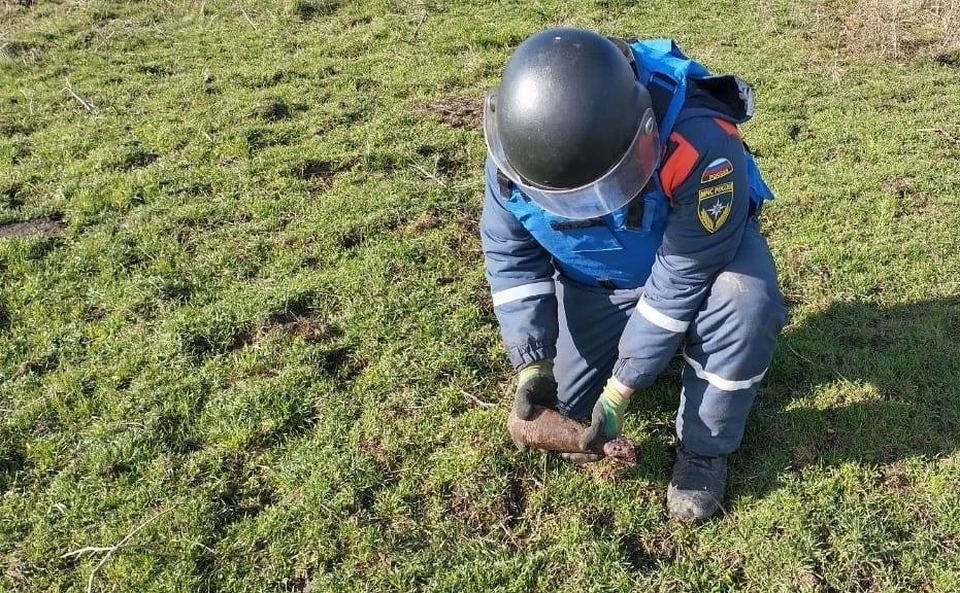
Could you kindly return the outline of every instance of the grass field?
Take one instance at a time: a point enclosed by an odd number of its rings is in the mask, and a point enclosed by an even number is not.
[[[0,4],[0,589],[18,591],[136,591],[960,591],[960,37],[960,3],[883,0],[667,2],[250,0],[18,1]],[[674,364],[651,391],[635,397],[625,430],[642,445],[636,470],[601,463],[582,469],[512,447],[504,431],[512,381],[485,283],[477,233],[484,149],[477,106],[516,43],[540,28],[561,23],[627,36],[670,36],[715,71],[735,71],[756,85],[759,113],[743,130],[777,196],[762,216],[792,313],[731,474],[724,515],[697,527],[669,521],[662,503],[671,464],[679,366]]]

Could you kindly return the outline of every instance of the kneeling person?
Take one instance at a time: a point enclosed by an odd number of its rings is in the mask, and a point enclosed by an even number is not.
[[[514,409],[521,418],[528,418],[533,405],[550,406],[571,417],[592,419],[583,443],[585,450],[622,433],[624,409],[636,391],[650,386],[680,347],[685,361],[676,427],[680,443],[666,500],[671,516],[692,521],[713,515],[724,495],[727,456],[739,447],[756,390],[769,364],[786,315],[771,254],[755,220],[763,201],[773,198],[736,128],[753,114],[752,89],[735,76],[714,76],[667,40],[625,42],[577,29],[550,29],[530,37],[517,48],[507,64],[499,87],[488,92],[483,120],[488,152],[481,234],[493,303],[510,359],[519,373]]]

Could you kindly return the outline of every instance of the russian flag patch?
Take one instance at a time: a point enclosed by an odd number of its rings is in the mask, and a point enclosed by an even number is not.
[[[701,183],[708,183],[722,178],[730,174],[733,170],[732,165],[728,159],[724,158],[719,158],[712,161],[705,169],[701,177]]]

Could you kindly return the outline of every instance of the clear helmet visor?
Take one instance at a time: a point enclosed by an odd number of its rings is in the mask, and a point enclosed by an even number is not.
[[[653,110],[648,108],[642,116],[635,136],[627,151],[615,165],[593,182],[576,188],[556,189],[533,185],[522,177],[509,163],[501,142],[495,110],[497,88],[487,89],[483,120],[485,140],[489,153],[497,167],[528,197],[545,210],[557,216],[573,219],[585,219],[603,216],[624,206],[640,192],[649,180],[658,164],[660,155],[657,125]]]

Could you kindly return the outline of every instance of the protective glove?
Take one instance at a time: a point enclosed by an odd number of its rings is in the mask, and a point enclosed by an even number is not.
[[[540,360],[524,367],[519,371],[514,401],[514,411],[521,420],[531,420],[534,415],[534,406],[538,405],[549,408],[555,408],[557,404],[557,384],[554,378],[552,360]]]
[[[607,382],[592,411],[591,424],[584,432],[580,440],[580,448],[585,451],[592,451],[600,449],[605,442],[619,436],[622,430],[623,416],[629,401],[629,396],[624,396],[615,386],[613,377]]]

